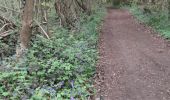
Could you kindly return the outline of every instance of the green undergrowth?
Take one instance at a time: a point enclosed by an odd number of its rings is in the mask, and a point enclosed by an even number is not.
[[[78,26],[76,30],[69,30],[59,27],[53,27],[53,34],[51,38],[47,39],[40,35],[36,35],[32,41],[32,45],[27,54],[25,58],[24,57],[20,63],[11,62],[11,59],[7,59],[5,63],[4,62],[5,69],[1,70],[0,75],[0,99],[11,100],[27,100],[25,99],[34,100],[87,100],[90,96],[94,94],[94,89],[92,86],[92,78],[95,73],[95,67],[98,53],[97,52],[98,29],[104,14],[104,8],[101,8],[97,10],[92,15],[84,18],[82,16],[82,19]]]
[[[164,37],[167,39],[170,39],[170,19],[168,19],[166,14],[164,13],[166,12],[156,12],[148,13],[143,11],[143,10],[136,6],[131,6],[133,7],[128,7],[129,10],[130,8],[131,13],[140,21],[148,25],[153,27],[157,31]]]

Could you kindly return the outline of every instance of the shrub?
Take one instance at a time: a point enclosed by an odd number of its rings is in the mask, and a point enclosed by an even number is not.
[[[43,100],[49,99],[56,100],[67,100],[80,99],[85,100],[95,92],[92,86],[92,77],[95,73],[95,66],[97,58],[97,48],[96,46],[98,38],[98,34],[97,29],[101,20],[103,16],[103,9],[98,9],[98,11],[93,14],[85,19],[82,16],[82,20],[79,26],[75,31],[69,30],[62,28],[57,27],[53,27],[53,35],[50,40],[45,38],[41,35],[37,35],[33,40],[32,45],[28,52],[26,56],[20,64],[14,62],[6,63],[7,69],[0,73],[0,95],[1,99],[20,99]]]

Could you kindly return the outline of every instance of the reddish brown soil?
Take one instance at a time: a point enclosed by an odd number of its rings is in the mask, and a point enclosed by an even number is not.
[[[137,22],[133,17],[127,10],[117,9],[109,9],[103,25],[102,30],[100,37],[99,51],[100,53],[99,63],[97,67],[96,84],[97,92],[97,96],[99,100],[170,100],[170,48],[165,40],[160,37],[153,32],[151,28],[148,27]]]

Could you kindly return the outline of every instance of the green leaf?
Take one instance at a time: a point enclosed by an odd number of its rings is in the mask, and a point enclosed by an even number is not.
[[[8,97],[10,93],[8,92],[3,92],[2,95],[6,97],[7,95]]]

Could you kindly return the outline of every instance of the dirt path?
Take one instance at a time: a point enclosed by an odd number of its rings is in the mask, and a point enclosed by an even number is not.
[[[159,37],[152,33],[151,29],[143,25],[139,24],[127,10],[122,10],[118,9],[116,10],[112,9],[108,10],[108,14],[105,19],[100,38],[100,55],[99,64],[97,68],[98,73],[96,77],[96,81],[98,92],[98,97],[100,94],[101,100],[170,100],[170,48],[167,42]]]

